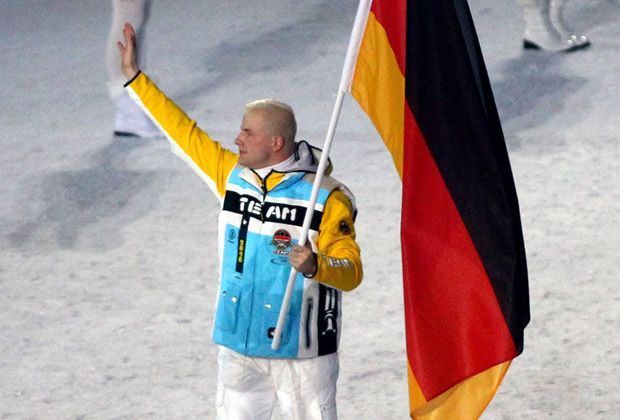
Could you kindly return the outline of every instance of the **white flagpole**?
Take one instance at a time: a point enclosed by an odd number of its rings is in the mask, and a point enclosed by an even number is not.
[[[309,230],[312,219],[320,185],[327,166],[329,153],[342,106],[344,95],[349,91],[355,65],[372,0],[360,0],[350,39],[344,64],[338,92],[318,167],[310,199],[302,227],[302,232],[299,239],[298,244],[302,246],[306,244]],[[280,311],[277,324],[272,343],[272,349],[279,350],[282,333],[290,303],[297,273],[295,267],[291,269]]]

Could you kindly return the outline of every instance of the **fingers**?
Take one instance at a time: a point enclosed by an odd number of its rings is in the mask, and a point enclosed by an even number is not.
[[[308,245],[303,246],[296,244],[297,245],[293,245],[292,250],[295,252],[300,253],[304,251],[309,249]]]
[[[138,72],[138,68],[136,56],[136,40],[135,31],[132,25],[126,22],[123,27],[123,37],[125,42],[116,42],[121,56],[121,70],[128,80],[132,79]]]
[[[289,261],[291,264],[297,271],[307,275],[313,275],[316,271],[316,259],[312,250],[309,244],[306,244],[306,246],[295,245],[293,246],[289,255]]]
[[[289,260],[294,267],[297,268],[308,258],[309,251],[304,247],[298,245],[294,245],[291,250],[289,256]]]
[[[124,53],[128,50],[132,50],[135,49],[136,39],[135,35],[135,31],[131,24],[125,22],[123,29],[123,37],[126,43],[118,42],[117,43],[120,51]]]
[[[292,251],[290,255],[297,261],[303,261],[307,259],[312,253],[312,251],[310,247],[306,246],[294,245],[291,251]]]
[[[312,248],[309,242],[305,242],[307,243],[303,246],[299,245],[300,244],[293,245],[292,249],[296,252],[303,252],[305,251],[312,252]]]
[[[123,35],[127,43],[130,40],[135,40],[135,31],[133,27],[130,23],[125,23],[123,27]]]

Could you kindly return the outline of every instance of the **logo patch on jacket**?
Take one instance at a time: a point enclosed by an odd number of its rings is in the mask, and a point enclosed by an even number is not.
[[[271,242],[275,247],[274,254],[281,255],[289,255],[289,250],[291,246],[291,236],[288,231],[283,229],[279,229],[274,233],[273,238]]]

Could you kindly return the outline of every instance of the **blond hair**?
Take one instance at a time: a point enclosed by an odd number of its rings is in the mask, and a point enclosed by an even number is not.
[[[266,128],[272,135],[278,135],[283,137],[288,144],[293,144],[294,142],[297,130],[297,125],[294,112],[291,106],[285,103],[272,99],[260,99],[248,103],[245,107],[246,113],[259,111],[265,113],[267,117],[265,120]]]

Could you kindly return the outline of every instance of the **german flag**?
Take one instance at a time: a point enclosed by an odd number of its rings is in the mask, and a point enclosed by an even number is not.
[[[351,92],[372,120],[390,152],[402,181],[402,218],[401,231],[405,312],[411,417],[421,419],[473,419],[479,417],[493,397],[511,361],[523,351],[523,331],[529,320],[528,280],[518,201],[501,126],[470,12],[465,0],[375,0],[370,7],[351,83]]]

